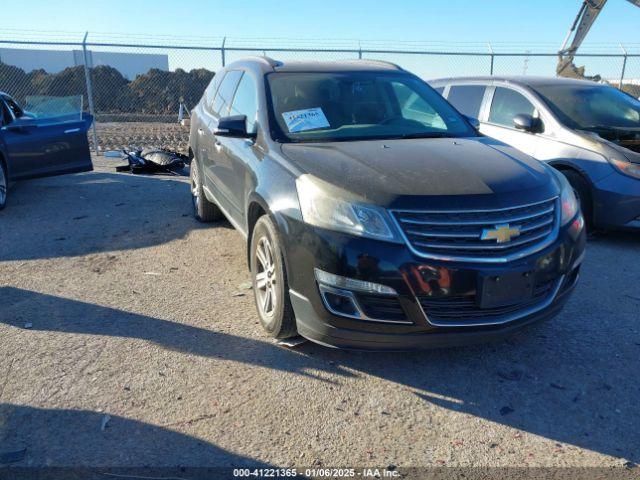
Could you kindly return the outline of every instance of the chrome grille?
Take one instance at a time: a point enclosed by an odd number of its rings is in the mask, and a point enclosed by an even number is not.
[[[525,205],[503,209],[486,210],[392,211],[393,215],[414,253],[428,258],[465,260],[486,262],[495,261],[503,261],[521,257],[544,248],[557,236],[558,220],[557,197],[552,199]],[[517,229],[519,234],[501,242],[495,239],[482,239],[484,232],[491,232],[504,227],[511,229]]]

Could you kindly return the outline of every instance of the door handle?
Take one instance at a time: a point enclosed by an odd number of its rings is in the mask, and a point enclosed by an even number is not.
[[[204,134],[204,130],[202,128],[198,128],[198,133],[199,135],[203,135]]]
[[[217,140],[214,145],[215,145],[216,150],[219,151],[221,150],[223,146],[222,147],[222,143],[218,140]]]

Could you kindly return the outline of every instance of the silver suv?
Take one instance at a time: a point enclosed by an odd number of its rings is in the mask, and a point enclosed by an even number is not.
[[[479,121],[481,133],[504,142],[542,161],[548,162],[565,175],[578,195],[587,221],[594,226],[616,228],[640,228],[640,101],[610,86],[581,80],[541,77],[466,77],[433,80],[428,82],[462,113]]]

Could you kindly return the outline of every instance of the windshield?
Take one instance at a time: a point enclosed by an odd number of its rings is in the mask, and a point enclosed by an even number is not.
[[[640,128],[640,101],[612,87],[595,84],[582,86],[568,85],[550,85],[540,86],[535,89],[558,117],[561,122],[571,128],[596,131],[611,129],[619,129]]]
[[[272,121],[272,135],[275,140],[283,142],[307,142],[407,138],[457,137],[478,135],[464,118],[433,89],[417,78],[407,74],[395,74],[375,72],[323,72],[319,73],[272,73],[267,76],[269,89]]]

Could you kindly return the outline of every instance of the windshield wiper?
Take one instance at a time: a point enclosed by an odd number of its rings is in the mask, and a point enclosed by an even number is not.
[[[450,138],[456,136],[454,135],[445,133],[433,132],[421,132],[417,133],[410,133],[402,134],[396,138],[404,139],[425,138]]]
[[[431,132],[423,132],[419,133],[410,133],[394,135],[357,136],[307,138],[300,139],[294,138],[289,138],[288,143],[326,143],[339,142],[362,141],[373,141],[386,140],[407,139],[430,138],[455,138],[459,135]]]
[[[624,140],[637,137],[636,136],[639,132],[639,127],[622,127],[599,125],[590,126],[581,128],[579,129],[581,130],[595,133],[608,140],[613,140],[615,141]]]
[[[610,126],[604,125],[591,125],[589,126],[583,127],[580,129],[585,130],[590,130],[588,131],[595,130],[602,130],[607,131],[618,130],[618,128]]]

